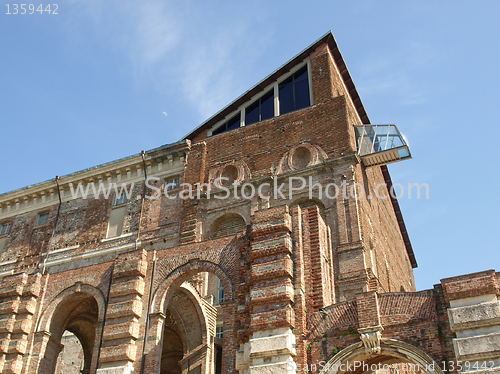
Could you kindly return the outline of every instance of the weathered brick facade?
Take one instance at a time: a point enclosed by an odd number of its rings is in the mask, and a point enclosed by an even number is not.
[[[385,166],[366,167],[358,156],[354,125],[370,123],[331,33],[329,33],[179,142],[0,196],[0,271],[0,373],[64,373],[76,368],[85,373],[229,373],[344,372],[347,361],[386,365],[407,372],[403,364],[418,364],[423,371],[457,371],[457,361],[500,367],[500,338],[499,273],[490,271],[442,280],[434,289],[416,292],[412,268],[417,265],[397,203],[388,193],[390,178]],[[279,108],[281,82],[306,65],[311,105],[281,115]],[[275,116],[243,127],[247,106],[266,91],[275,93]],[[123,184],[131,188],[127,200],[116,190],[108,195],[91,192],[91,185],[108,187]],[[242,127],[213,135],[214,128],[239,112]],[[364,197],[340,193],[334,196],[332,185],[349,190],[363,187]],[[225,187],[215,185],[218,177],[228,178]],[[64,344],[76,348],[60,355]],[[357,372],[374,370],[354,367]],[[386,198],[372,198],[378,193]]]

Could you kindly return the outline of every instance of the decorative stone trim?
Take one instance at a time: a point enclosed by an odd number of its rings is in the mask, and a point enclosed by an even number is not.
[[[384,329],[381,325],[366,328],[362,328],[357,331],[361,334],[360,338],[364,344],[365,350],[369,355],[380,354],[381,352],[381,340],[382,336],[381,333]]]

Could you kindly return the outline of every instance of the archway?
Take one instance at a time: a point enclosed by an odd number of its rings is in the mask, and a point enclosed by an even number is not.
[[[223,361],[233,365],[231,359],[223,360],[224,352],[230,352],[229,346],[231,339],[225,337],[226,333],[233,334],[234,326],[229,326],[223,315],[234,307],[233,298],[234,293],[231,280],[220,266],[212,263],[197,260],[188,263],[173,271],[162,283],[155,292],[149,336],[152,340],[156,330],[161,336],[157,341],[156,345],[150,345],[147,351],[146,366],[153,368],[152,372],[167,374],[187,373],[191,374],[216,373],[223,373]]]
[[[67,349],[63,354],[78,356],[80,348],[83,352],[83,362],[72,366],[76,373],[82,373],[86,374],[95,371],[97,357],[98,341],[101,325],[104,299],[100,291],[91,286],[78,284],[63,291],[49,304],[41,318],[37,334],[39,338],[40,355],[41,359],[37,365],[39,373],[55,373],[59,355],[64,347],[63,340],[68,342]],[[57,370],[66,374],[71,374],[72,369],[60,367]]]
[[[409,373],[443,374],[442,370],[436,362],[428,355],[418,348],[412,345],[398,340],[390,339],[381,339],[379,353],[371,353],[370,350],[366,349],[362,342],[351,345],[340,352],[330,359],[327,363],[323,363],[319,369],[319,374],[338,374],[351,373],[355,374],[368,373],[390,373],[396,370],[400,372]]]

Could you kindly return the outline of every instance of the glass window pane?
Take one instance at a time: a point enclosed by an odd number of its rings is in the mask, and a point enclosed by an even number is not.
[[[307,79],[308,75],[307,74],[307,65],[305,66],[295,73],[294,74],[294,80],[296,80]]]
[[[293,85],[291,82],[290,84],[280,85],[279,88],[280,111],[280,114],[284,114],[290,112],[294,110],[293,93]]]
[[[296,110],[310,106],[309,87],[308,80],[306,79],[307,80],[302,80],[295,82],[295,110]]]
[[[291,75],[291,76],[279,84],[280,88],[283,85],[289,84],[293,82],[293,75]]]
[[[224,124],[212,132],[212,135],[216,135],[226,131],[226,124]]]
[[[248,125],[257,122],[259,122],[259,100],[258,100],[246,108],[245,115],[245,125]]]
[[[409,157],[409,153],[407,149],[405,148],[398,150],[399,156],[402,158]]]
[[[10,222],[8,223],[6,223],[2,225],[0,225],[0,235],[4,235],[8,233],[10,229]]]
[[[240,127],[240,114],[237,115],[229,120],[227,124],[227,131],[229,131]]]
[[[261,116],[260,121],[274,117],[274,93],[272,89],[268,94],[264,95],[261,99]]]

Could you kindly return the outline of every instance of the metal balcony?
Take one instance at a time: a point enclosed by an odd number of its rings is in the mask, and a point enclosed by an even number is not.
[[[393,123],[392,125],[367,125],[355,126],[358,154],[366,167],[379,165],[383,165],[404,160],[411,158],[409,147],[404,137]]]

